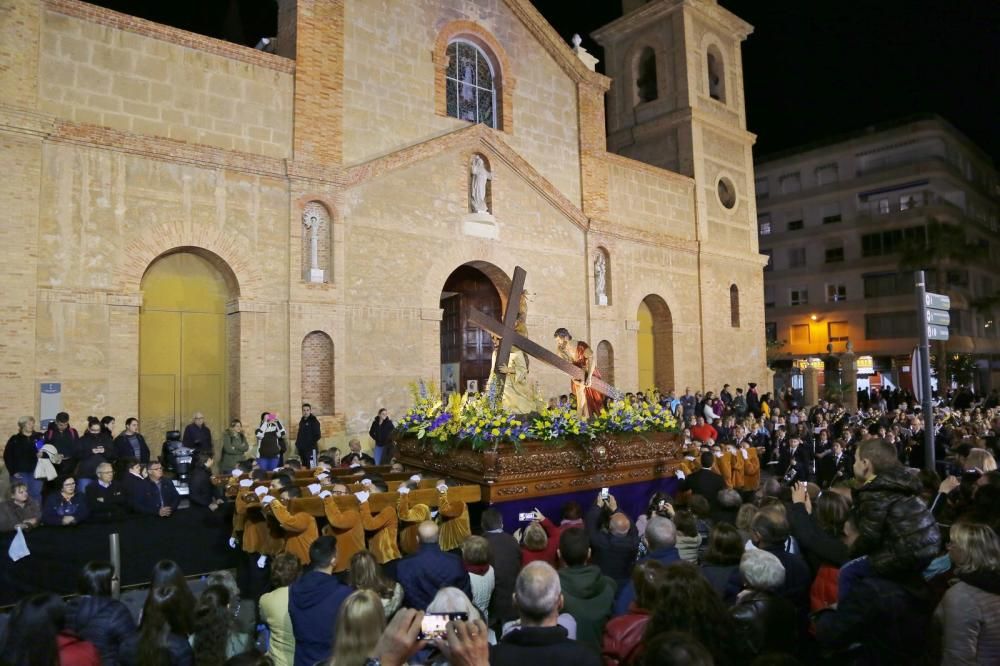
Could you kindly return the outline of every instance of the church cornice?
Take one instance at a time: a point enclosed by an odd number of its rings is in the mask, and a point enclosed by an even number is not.
[[[720,29],[733,34],[743,41],[753,32],[753,26],[717,4],[699,0],[654,0],[608,24],[592,32],[591,36],[603,46],[608,41],[630,34],[635,31],[648,28],[651,23],[659,20],[686,7],[697,12],[707,19],[717,24]]]

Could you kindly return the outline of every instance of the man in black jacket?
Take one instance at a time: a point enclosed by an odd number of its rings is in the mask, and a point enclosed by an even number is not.
[[[500,625],[517,617],[512,598],[517,577],[520,571],[521,555],[520,547],[514,537],[504,531],[502,515],[495,508],[488,508],[483,511],[481,518],[482,535],[490,543],[490,559],[489,564],[493,567],[495,576],[495,586],[489,616],[492,624]]]
[[[439,590],[444,587],[456,587],[472,597],[470,578],[459,557],[442,551],[439,546],[439,527],[435,522],[425,521],[418,526],[418,535],[420,543],[418,552],[397,561],[396,577],[404,591],[403,606],[424,611]]]
[[[114,439],[114,449],[115,453],[118,458],[136,458],[144,465],[148,464],[150,460],[150,451],[143,436],[139,432],[139,423],[138,419],[134,417],[129,417],[125,423],[125,430]]]
[[[681,485],[681,490],[688,491],[706,498],[713,510],[718,510],[718,493],[726,487],[723,478],[711,469],[715,459],[711,452],[705,452],[701,454],[701,469],[694,472],[684,479]]]
[[[105,462],[98,465],[96,472],[96,482],[89,484],[85,491],[91,521],[98,522],[110,522],[119,520],[125,517],[127,508],[127,498],[121,484],[114,480],[114,469],[110,463]]]
[[[211,466],[213,462],[211,454],[205,451],[198,451],[188,479],[189,491],[189,499],[192,505],[207,507],[214,512],[222,503],[220,490],[211,483]]]
[[[321,438],[321,428],[319,420],[312,413],[310,404],[305,402],[302,406],[302,414],[296,435],[295,446],[303,465],[311,468],[313,455],[317,450],[318,443]]]
[[[537,561],[528,564],[519,575],[516,582],[514,602],[520,614],[520,627],[511,631],[491,650],[489,663],[495,666],[523,666],[529,664],[571,664],[575,666],[600,666],[601,660],[597,653],[569,638],[566,629],[558,625],[557,621],[563,602],[559,575],[552,566],[544,562]]]
[[[381,408],[379,411],[370,428],[369,434],[374,442],[374,457],[376,465],[387,464],[391,461],[384,459],[386,453],[391,444],[392,433],[395,427],[391,420],[389,419],[385,408]]]
[[[630,578],[632,567],[635,562],[639,543],[638,531],[625,514],[618,511],[616,499],[610,493],[606,500],[599,494],[595,505],[590,508],[585,516],[585,524],[592,552],[592,561],[600,568],[602,573],[615,581],[620,590]],[[607,529],[602,528],[602,516],[608,516]]]
[[[141,468],[138,462],[134,462],[125,478],[124,485],[131,509],[138,513],[163,517],[168,517],[176,511],[179,505],[180,499],[179,495],[171,480],[164,478],[162,463],[158,460],[152,460],[147,467],[148,478],[143,478],[140,472]]]

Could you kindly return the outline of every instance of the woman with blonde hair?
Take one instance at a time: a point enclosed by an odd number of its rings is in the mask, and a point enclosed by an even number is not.
[[[403,590],[401,585],[385,577],[373,554],[367,550],[362,550],[353,555],[350,562],[348,576],[349,584],[358,590],[370,590],[378,596],[384,609],[384,616],[388,619],[401,607],[403,596]]]
[[[966,471],[978,470],[981,474],[997,470],[997,464],[992,454],[984,448],[972,448],[966,458],[965,467]]]
[[[945,594],[935,613],[935,619],[942,625],[942,664],[1000,664],[1000,538],[988,525],[960,520],[951,527],[948,548],[956,576],[955,582]]]
[[[328,666],[357,666],[364,663],[371,654],[385,628],[386,622],[381,599],[373,590],[357,590],[347,597],[341,607],[336,620],[333,651]]]

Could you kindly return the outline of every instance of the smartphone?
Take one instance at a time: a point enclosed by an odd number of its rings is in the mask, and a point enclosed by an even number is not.
[[[519,522],[531,522],[535,520],[535,516],[534,512],[520,512],[519,515]]]
[[[426,613],[422,619],[420,632],[418,636],[419,640],[432,640],[437,638],[441,638],[446,636],[448,622],[453,621],[467,621],[469,615],[464,612],[457,612],[453,613]]]
[[[609,499],[609,488],[604,486],[601,490],[600,498],[601,496],[602,501],[605,501]]]

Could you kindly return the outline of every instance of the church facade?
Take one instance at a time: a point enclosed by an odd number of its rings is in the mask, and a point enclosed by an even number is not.
[[[740,48],[751,27],[710,0],[627,2],[625,16],[594,34],[605,49],[607,76],[596,73],[587,51],[566,44],[527,0],[280,0],[276,54],[268,53],[189,33],[73,0],[10,0],[0,15],[0,140],[6,168],[0,186],[3,283],[0,398],[11,416],[65,409],[79,422],[86,414],[139,417],[151,443],[201,410],[217,434],[235,417],[255,426],[262,411],[275,411],[294,424],[301,401],[311,402],[330,432],[363,433],[380,406],[397,417],[409,402],[408,385],[420,379],[479,389],[489,371],[490,337],[466,321],[470,307],[500,316],[515,266],[527,270],[528,336],[551,348],[554,329],[563,327],[595,348],[601,373],[623,390],[706,388],[770,381],[765,361],[761,257],[758,253],[750,134],[745,129]],[[544,396],[567,393],[567,376],[534,362],[530,373]],[[39,398],[41,384],[59,384],[57,397]]]

